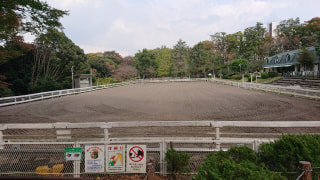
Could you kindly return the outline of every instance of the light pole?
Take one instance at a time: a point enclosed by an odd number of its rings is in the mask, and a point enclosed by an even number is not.
[[[239,64],[240,68],[240,76],[241,74],[241,63]]]
[[[73,77],[74,75],[73,70],[74,66],[71,67],[72,77],[72,89],[74,89],[74,82]]]

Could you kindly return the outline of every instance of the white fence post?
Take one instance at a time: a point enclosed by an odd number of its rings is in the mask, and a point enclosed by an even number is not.
[[[167,164],[165,160],[166,148],[166,143],[164,139],[162,139],[162,141],[160,143],[160,174],[162,175],[166,175],[167,173]]]
[[[74,170],[74,177],[76,178],[80,178],[80,161],[75,161],[73,162]],[[78,141],[76,141],[74,145],[74,147],[80,147],[80,145]]]
[[[220,128],[218,127],[216,127],[216,140],[220,140]],[[216,143],[216,149],[220,150],[221,146],[220,147],[220,143]]]

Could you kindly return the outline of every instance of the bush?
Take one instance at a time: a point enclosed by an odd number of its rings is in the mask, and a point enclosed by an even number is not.
[[[241,80],[242,78],[242,76],[240,75],[234,75],[230,78],[236,80]]]
[[[252,77],[252,81],[255,81],[256,79],[256,75],[253,75]],[[248,77],[248,82],[251,82],[251,76]]]
[[[271,72],[268,72],[269,77],[277,77],[278,76],[278,72],[274,71],[269,71]]]
[[[229,75],[223,75],[222,78],[225,79],[229,79]]]
[[[297,171],[298,169],[299,161],[307,161],[311,162],[313,167],[320,167],[320,155],[319,151],[320,147],[320,135],[284,135],[279,139],[274,142],[262,144],[259,148],[258,158],[260,162],[264,162],[269,169],[278,171],[287,172]]]
[[[98,81],[99,85],[109,84],[116,83],[119,81],[115,78],[107,77],[102,77],[104,78],[99,78]]]
[[[44,78],[40,78],[37,82],[36,84],[31,84],[29,88],[30,92],[34,93],[43,92],[58,90],[60,89],[60,84],[51,77],[46,77]]]
[[[183,173],[188,172],[190,171],[189,166],[190,160],[190,156],[186,153],[182,152],[178,152],[172,148],[170,149],[168,149],[165,156],[165,159],[167,163],[168,171],[172,173],[175,177],[177,173]],[[176,180],[176,177],[175,178]]]
[[[225,152],[224,151],[214,152],[207,156],[203,163],[198,172],[197,179],[208,179],[212,180],[219,179],[263,179],[286,179],[279,174],[270,171],[262,164],[258,164],[258,159],[256,155],[253,150],[245,146],[241,147],[232,147],[229,151]]]
[[[262,72],[261,74],[261,78],[264,79],[270,78],[269,77],[269,76],[268,72]]]

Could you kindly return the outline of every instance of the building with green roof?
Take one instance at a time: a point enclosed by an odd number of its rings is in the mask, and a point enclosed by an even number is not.
[[[265,71],[275,71],[291,76],[307,76],[320,77],[320,59],[318,55],[317,56],[316,48],[314,47],[308,47],[307,50],[308,50],[314,54],[315,58],[314,68],[311,70],[305,70],[304,67],[300,66],[300,64],[297,60],[298,54],[301,50],[301,49],[285,52],[277,54],[273,56],[269,57],[266,58],[266,62],[263,68],[264,68]]]

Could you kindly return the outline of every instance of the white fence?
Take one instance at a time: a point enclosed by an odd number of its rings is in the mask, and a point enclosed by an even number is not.
[[[279,94],[283,94],[295,96],[308,98],[315,99],[320,99],[320,90],[302,89],[304,88],[296,87],[288,87],[282,86],[272,85],[257,83],[239,82],[222,80],[220,79],[210,79],[210,81],[225,85],[229,85],[238,87],[239,88],[251,89],[256,90],[268,92],[278,93]]]
[[[83,88],[70,89],[46,92],[39,93],[19,96],[0,98],[0,107],[36,101],[71,95],[87,92],[115,87],[121,86],[133,83],[154,83],[177,82],[182,82],[205,81],[213,82],[221,84],[235,86],[239,88],[244,88],[248,89],[259,90],[267,92],[272,92],[281,94],[285,94],[289,95],[315,99],[320,99],[320,90],[305,89],[298,87],[287,87],[281,86],[255,83],[228,81],[214,78],[210,79],[206,78],[192,78],[194,79],[186,78],[160,78],[158,79],[139,79],[135,81],[110,84],[106,85],[101,85]]]
[[[168,173],[165,160],[165,153],[172,144],[175,150],[188,153],[191,157],[189,166],[191,170],[191,174],[196,173],[198,168],[202,163],[207,154],[211,153],[212,151],[227,150],[228,147],[241,144],[256,150],[261,143],[274,141],[277,137],[268,137],[268,132],[261,136],[261,134],[253,133],[254,138],[241,138],[241,136],[248,136],[248,133],[237,133],[237,137],[223,137],[227,134],[220,132],[225,128],[283,128],[307,128],[303,133],[310,133],[310,128],[315,128],[315,132],[319,132],[320,121],[215,121],[146,121],[142,122],[107,122],[85,123],[61,123],[17,124],[13,123],[9,124],[0,124],[0,162],[1,176],[8,175],[20,176],[43,175],[35,172],[37,167],[49,167],[57,164],[64,166],[64,171],[58,172],[44,173],[44,175],[49,175],[80,177],[89,177],[104,176],[109,174],[108,172],[100,173],[86,173],[84,168],[85,160],[69,162],[64,160],[64,148],[69,147],[83,147],[86,145],[134,145],[138,144],[147,146],[147,151],[146,156],[155,160],[156,173],[164,175]],[[205,134],[201,137],[147,137],[142,135],[138,137],[115,137],[110,130],[120,128],[125,131],[125,128],[139,128],[164,127],[168,128],[172,127],[176,129],[190,127],[195,130],[200,132],[205,128],[213,129],[210,137]],[[95,133],[100,135],[100,139],[95,138],[93,139],[74,136],[80,129],[81,135]],[[45,139],[45,135],[40,139],[35,139],[39,134],[44,132],[50,139]],[[54,132],[55,140],[49,135]],[[14,138],[19,133],[19,139]],[[119,173],[124,175],[124,172]]]
[[[121,83],[116,83],[105,85],[101,85],[89,87],[72,89],[61,90],[45,92],[32,94],[17,96],[10,97],[0,98],[0,107],[2,106],[6,106],[19,104],[24,103],[36,101],[48,99],[65,96],[77,94],[99,90],[104,89],[121,86],[126,85],[131,83],[129,82],[123,82]]]

